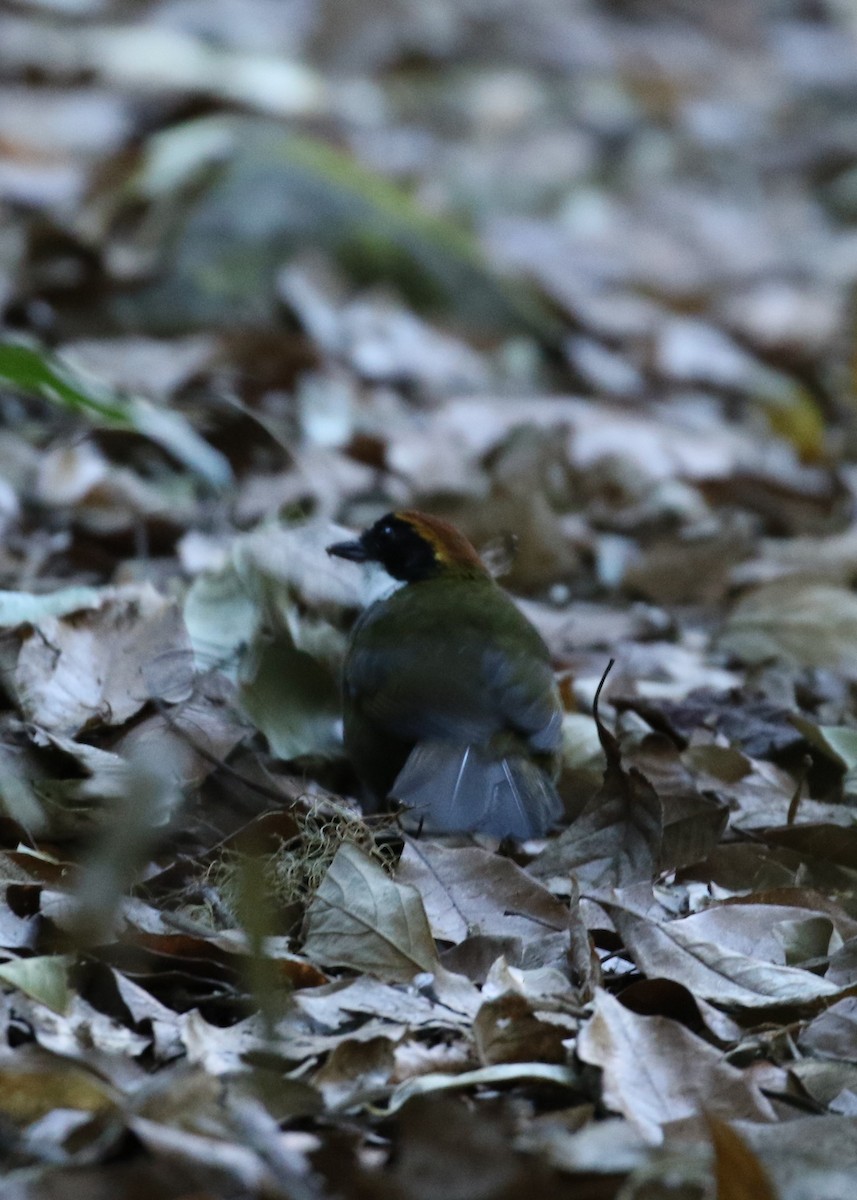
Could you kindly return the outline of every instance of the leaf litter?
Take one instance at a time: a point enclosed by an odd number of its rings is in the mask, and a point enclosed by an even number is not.
[[[857,1039],[854,362],[856,25],[847,5],[727,4],[718,16],[686,3],[570,6],[544,0],[527,8],[345,4],[174,6],[157,0],[131,19],[118,5],[21,6],[0,15],[0,1096],[4,1190],[17,1200],[68,1195],[498,1197],[522,1193],[624,1200],[850,1200],[854,1190]],[[374,587],[324,555],[324,546],[400,506],[424,507],[458,524],[492,563],[548,642],[565,701],[560,827],[548,840],[509,847],[486,838],[406,836],[393,814],[364,818],[341,746],[338,682],[349,626]]]

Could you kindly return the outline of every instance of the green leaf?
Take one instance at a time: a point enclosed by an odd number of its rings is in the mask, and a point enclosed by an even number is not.
[[[0,964],[0,979],[56,1012],[62,1014],[67,1010],[71,997],[68,981],[69,956],[60,955],[46,955],[25,959],[17,959]]]
[[[83,386],[60,360],[22,342],[1,342],[0,347],[0,379],[19,389],[70,409],[79,410],[102,421],[114,424],[130,425],[125,407],[94,385]]]
[[[333,675],[311,655],[296,648],[284,630],[272,637],[260,637],[254,645],[249,659],[242,672],[240,695],[243,709],[258,728],[265,734],[272,752],[279,758],[286,760],[306,754],[329,751],[337,745],[336,728],[340,713],[339,691]]]
[[[186,467],[215,487],[225,487],[231,480],[231,469],[225,457],[207,443],[180,414],[158,407],[141,397],[122,398],[115,395],[94,380],[79,378],[59,357],[21,341],[2,341],[0,345],[0,380],[26,394],[36,395],[49,402],[80,413],[96,423],[135,432],[159,445]]]

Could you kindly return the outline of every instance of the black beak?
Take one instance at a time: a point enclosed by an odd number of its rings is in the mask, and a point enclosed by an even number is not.
[[[326,548],[328,554],[359,563],[367,561],[369,556],[361,540],[354,540],[333,544]]]

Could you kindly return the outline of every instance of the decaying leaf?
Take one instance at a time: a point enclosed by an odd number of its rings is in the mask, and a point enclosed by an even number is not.
[[[708,1124],[715,1156],[715,1175],[717,1187],[717,1200],[777,1200],[771,1181],[757,1156],[730,1125],[720,1118],[708,1116]]]
[[[524,996],[509,991],[503,995],[482,1005],[474,1020],[474,1034],[479,1057],[484,1066],[515,1062],[533,1062],[566,1063],[568,1055],[564,1043],[574,1031],[560,1021],[554,1022],[542,1015],[538,1015]]]
[[[329,1110],[346,1109],[357,1103],[364,1103],[371,1100],[377,1092],[384,1091],[394,1071],[395,1061],[392,1042],[383,1036],[367,1040],[343,1040],[329,1055],[323,1067],[314,1076],[313,1083],[323,1096]]]

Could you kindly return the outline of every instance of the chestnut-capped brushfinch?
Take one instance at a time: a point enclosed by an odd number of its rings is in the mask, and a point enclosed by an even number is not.
[[[475,831],[521,839],[545,835],[561,814],[562,806],[553,783],[558,766],[563,713],[547,650],[539,634],[489,573],[469,541],[446,521],[409,509],[385,515],[357,539],[328,546],[328,553],[354,562],[379,564],[401,586],[372,603],[359,617],[350,636],[343,674],[344,739],[347,753],[366,792],[364,807],[371,812],[393,800],[409,811],[408,824],[420,823],[427,832]]]

